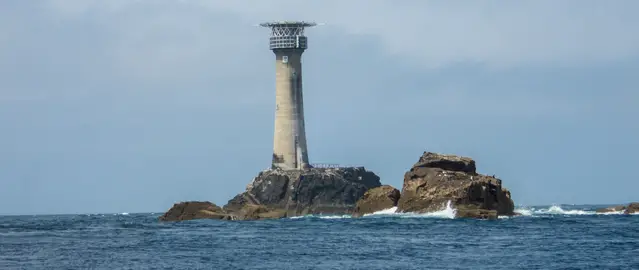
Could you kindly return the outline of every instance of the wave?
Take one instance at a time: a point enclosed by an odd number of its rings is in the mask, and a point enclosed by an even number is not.
[[[450,199],[445,205],[444,209],[437,211],[425,213],[402,212],[398,213],[397,211],[397,207],[394,207],[387,209],[368,214],[363,215],[363,217],[381,217],[385,216],[405,218],[436,218],[451,219],[455,218],[456,214],[456,209],[453,208]]]
[[[366,214],[363,216],[383,215],[391,215],[396,213],[398,208],[399,207],[395,207],[397,206],[386,209],[374,212],[375,213]]]
[[[412,212],[398,213],[397,211],[398,207],[393,207],[368,214],[364,214],[361,218],[373,218],[388,217],[411,218],[434,218],[451,219],[455,218],[456,213],[456,209],[453,208],[451,201],[448,201],[445,206],[444,209],[437,211],[425,213],[410,213]],[[303,216],[292,217],[289,219],[317,218],[322,219],[339,219],[352,218],[352,215],[307,215]]]
[[[540,209],[537,213],[542,214],[546,214],[573,215],[589,215],[597,213],[594,211],[588,211],[575,209],[573,210],[565,210],[559,206],[554,205],[546,209]]]
[[[299,219],[310,218],[329,219],[339,219],[352,218],[352,216],[350,215],[324,215],[318,214],[320,215],[312,215],[296,216],[288,218],[290,219]]]
[[[537,217],[560,216],[600,215],[624,215],[623,211],[602,213],[598,213],[591,208],[583,208],[579,209],[572,205],[551,205],[553,206],[529,207],[520,207],[515,209],[514,212],[519,215],[513,217]],[[361,218],[381,218],[385,217],[408,218],[429,218],[452,219],[456,217],[456,210],[452,205],[451,201],[448,201],[442,210],[426,213],[398,212],[398,207],[393,207],[368,214],[364,214]],[[290,219],[314,218],[325,219],[348,219],[353,217],[350,215],[308,215],[304,216],[291,217]],[[504,216],[499,216],[500,219],[507,219],[512,217]],[[638,212],[630,215],[639,215],[639,212]]]
[[[522,216],[534,216],[532,217],[540,216],[563,215],[563,216],[576,215],[621,215],[625,213],[622,211],[617,211],[613,212],[599,213],[591,209],[565,209],[558,205],[553,205],[546,208],[544,207],[528,207],[518,208],[513,211],[518,214]],[[569,206],[565,208],[569,208]]]

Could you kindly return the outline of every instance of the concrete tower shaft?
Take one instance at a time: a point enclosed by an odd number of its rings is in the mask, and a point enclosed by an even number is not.
[[[276,105],[272,167],[287,170],[305,169],[310,167],[308,156],[304,117],[301,58],[304,51],[307,47],[307,38],[303,35],[305,27],[309,27],[316,24],[303,22],[276,22],[260,24],[262,26],[271,28],[270,49],[275,53],[276,89]]]
[[[304,123],[301,58],[303,50],[295,49],[285,50],[279,49],[274,51],[276,58],[276,102],[275,123],[274,146],[273,166],[284,169],[301,169],[307,167],[309,163],[308,158],[307,147]]]

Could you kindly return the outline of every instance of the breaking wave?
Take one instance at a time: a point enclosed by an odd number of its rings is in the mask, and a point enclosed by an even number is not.
[[[384,210],[377,211],[373,213],[369,214],[365,214],[364,216],[379,215],[391,215],[396,213],[398,208],[398,207],[395,206]]]
[[[595,212],[593,211],[588,211],[575,209],[571,210],[565,210],[559,206],[553,205],[555,206],[552,206],[547,209],[541,209],[537,211],[537,213],[542,214],[550,214],[569,215],[586,215],[595,214]]]
[[[515,209],[514,212],[519,215],[513,217],[538,217],[561,216],[601,215],[624,215],[623,211],[601,213],[597,213],[594,208],[589,208],[585,207],[577,208],[575,206],[565,205],[554,205],[550,206],[520,207]],[[453,208],[451,201],[448,201],[442,210],[426,213],[406,213],[398,212],[398,207],[393,207],[368,214],[364,214],[362,218],[381,218],[385,217],[406,218],[430,218],[451,219],[455,218],[456,213],[456,209]],[[292,217],[290,219],[312,218],[327,219],[348,219],[353,217],[350,215],[308,215],[304,216]],[[511,217],[505,216],[500,216],[499,219],[506,219]],[[635,213],[631,215],[639,215],[639,213]]]
[[[333,215],[329,216],[317,216],[318,218],[325,219],[339,219],[350,218],[353,216],[349,215]]]
[[[350,215],[305,215],[303,216],[296,216],[288,218],[290,219],[299,219],[310,218],[329,219],[339,219],[352,218],[352,216]]]
[[[369,214],[363,215],[363,218],[395,217],[404,218],[432,218],[453,219],[456,214],[456,209],[453,208],[451,201],[448,201],[445,206],[443,210],[426,213],[397,213],[397,207],[392,207],[388,209],[382,210]],[[352,215],[308,215],[304,216],[291,217],[290,219],[315,218],[324,219],[339,219],[352,218]]]
[[[576,215],[620,215],[624,214],[623,211],[618,211],[603,213],[598,213],[594,210],[589,208],[583,209],[568,209],[571,207],[565,205],[563,209],[561,205],[554,205],[547,207],[524,207],[515,209],[514,212],[522,216],[544,216],[561,215],[565,216]]]
[[[453,219],[456,214],[456,209],[453,208],[451,201],[448,201],[445,206],[444,209],[437,211],[425,213],[413,213],[409,212],[405,213],[397,213],[397,207],[394,207],[369,214],[365,214],[364,217],[382,217],[387,216],[405,218],[436,218]]]

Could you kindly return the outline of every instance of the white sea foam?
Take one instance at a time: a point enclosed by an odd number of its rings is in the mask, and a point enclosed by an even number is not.
[[[522,208],[520,209],[515,209],[514,212],[520,214],[522,216],[532,216],[533,214],[533,210],[529,209]]]
[[[451,201],[448,201],[445,206],[442,210],[426,213],[397,213],[397,207],[392,207],[388,209],[381,210],[373,213],[363,215],[363,217],[389,217],[412,218],[440,218],[451,219],[455,217],[456,213],[456,209],[453,208]],[[328,219],[339,219],[352,218],[352,215],[330,215],[326,216],[320,215],[308,215],[302,216],[290,217],[290,219],[313,218]]]
[[[570,215],[590,215],[595,214],[595,211],[576,210],[565,210],[563,209],[559,206],[554,205],[546,209],[542,209],[537,212],[540,214],[549,214]]]
[[[365,214],[362,216],[367,216],[384,215],[391,215],[396,213],[398,208],[396,207],[393,207],[386,209],[374,212],[374,213]]]
[[[318,218],[325,219],[339,219],[350,218],[353,216],[349,215],[332,215],[328,216],[317,216]]]
[[[560,206],[556,205],[553,205],[546,208],[525,207],[516,209],[513,211],[523,216],[536,216],[559,215],[565,215],[563,216],[570,215],[620,215],[624,214],[623,211],[619,211],[602,213],[598,213],[592,210],[576,209],[569,209],[571,210],[564,209]]]
[[[349,215],[305,215],[303,216],[296,216],[288,218],[290,219],[296,219],[311,218],[330,219],[339,219],[350,218],[353,216]]]
[[[623,211],[615,212],[601,213],[588,209],[565,209],[558,205],[554,205],[546,207],[518,207],[513,211],[523,217],[573,216],[584,215],[624,215]],[[453,208],[451,201],[448,201],[442,210],[426,213],[407,213],[397,212],[398,208],[394,207],[363,215],[364,218],[398,217],[401,218],[434,218],[451,219],[455,218],[456,213],[456,209]],[[327,216],[317,215],[308,215],[306,216],[291,217],[291,219],[307,218],[336,219],[340,219],[351,218],[351,215],[331,215]],[[511,218],[506,216],[500,216],[499,219],[506,219]],[[564,205],[564,207],[568,208],[572,207],[569,205]],[[635,213],[631,215],[639,215],[639,213]]]
[[[456,213],[456,209],[453,208],[451,201],[448,201],[445,206],[444,209],[437,211],[425,213],[413,213],[409,212],[405,213],[397,213],[397,207],[394,207],[369,214],[365,214],[364,217],[393,216],[403,218],[449,218],[451,219],[455,217]]]
[[[616,211],[601,213],[595,213],[598,215],[620,215],[624,214],[624,213],[623,209],[622,211]]]
[[[455,218],[457,210],[452,207],[452,203],[449,200],[446,204],[445,208],[442,210],[437,211],[428,213],[402,213],[398,214],[402,217],[409,218],[418,218],[422,217],[427,218],[442,218],[451,219]]]

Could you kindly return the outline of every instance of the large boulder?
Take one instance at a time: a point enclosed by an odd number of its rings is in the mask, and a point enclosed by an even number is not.
[[[475,161],[470,158],[451,155],[446,155],[429,152],[425,152],[418,162],[405,174],[401,197],[398,204],[398,212],[412,212],[421,213],[441,210],[449,200],[456,209],[457,217],[494,218],[498,215],[514,215],[514,203],[508,190],[502,187],[502,181],[496,177],[483,175],[476,173]]]
[[[356,205],[354,216],[361,216],[365,214],[373,213],[379,211],[389,209],[396,206],[399,200],[401,195],[399,190],[389,185],[385,185],[368,190],[358,201]]]
[[[197,219],[211,219],[230,220],[235,219],[234,215],[228,213],[220,207],[208,201],[190,201],[188,202],[182,202],[174,204],[166,213],[158,219],[162,221],[179,221]]]
[[[312,214],[350,214],[354,211],[357,200],[363,196],[369,189],[381,186],[379,177],[372,172],[366,170],[362,167],[348,167],[346,168],[312,168],[304,170],[286,170],[274,169],[260,172],[246,188],[245,192],[237,195],[224,206],[224,211],[237,213],[247,205],[265,206],[271,212],[276,211],[275,216],[288,217]],[[239,215],[241,219],[251,217]]]

